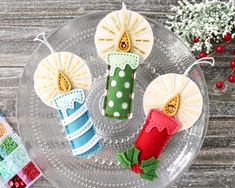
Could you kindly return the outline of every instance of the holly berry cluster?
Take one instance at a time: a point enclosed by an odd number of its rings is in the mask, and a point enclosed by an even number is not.
[[[225,45],[229,43],[233,40],[232,35],[231,33],[226,33],[223,37],[224,43],[216,46],[215,47],[213,51],[207,54],[205,51],[201,51],[198,55],[199,60],[201,58],[202,58],[206,57],[211,56],[216,53],[219,54],[223,53],[225,50]],[[230,61],[230,64],[231,72],[228,76],[227,79],[224,80],[220,80],[216,82],[215,87],[216,85],[216,88],[220,89],[224,88],[224,82],[227,80],[231,83],[235,83],[235,58]],[[200,38],[198,37],[194,37],[193,40],[194,43],[196,43],[200,41]],[[232,51],[232,54],[235,55],[235,47]]]

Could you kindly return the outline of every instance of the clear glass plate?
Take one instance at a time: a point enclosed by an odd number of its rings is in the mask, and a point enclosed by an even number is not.
[[[205,81],[198,65],[190,72],[190,78],[197,83],[204,97],[204,102],[202,115],[195,125],[189,130],[178,133],[172,138],[160,157],[160,165],[157,171],[158,179],[152,182],[139,179],[138,175],[128,170],[123,169],[115,159],[115,155],[118,150],[124,150],[132,145],[140,130],[145,118],[143,110],[142,101],[144,92],[149,83],[160,74],[168,73],[172,72],[177,73],[183,73],[189,65],[195,61],[193,56],[178,38],[171,32],[158,23],[153,20],[148,19],[152,27],[155,39],[151,55],[138,69],[135,90],[135,95],[133,115],[133,119],[122,121],[116,121],[106,118],[101,115],[100,107],[103,99],[103,95],[105,88],[105,81],[106,65],[102,59],[97,56],[94,41],[94,34],[98,23],[105,16],[107,12],[100,12],[86,15],[78,18],[61,27],[48,38],[49,42],[56,51],[70,51],[80,56],[85,59],[91,71],[93,80],[92,88],[87,95],[87,103],[98,133],[102,138],[103,150],[92,157],[81,159],[73,157],[68,143],[65,137],[65,133],[55,110],[43,104],[35,93],[33,86],[33,76],[36,68],[39,62],[51,52],[42,43],[35,51],[22,76],[21,83],[17,99],[17,114],[19,130],[24,144],[29,154],[41,170],[51,183],[58,187],[68,188],[77,187],[141,187],[165,187],[171,185],[176,179],[180,177],[193,161],[200,149],[204,138],[208,122],[208,96]]]

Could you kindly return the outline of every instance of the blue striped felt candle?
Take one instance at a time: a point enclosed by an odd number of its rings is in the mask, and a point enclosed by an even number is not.
[[[72,148],[73,155],[79,157],[85,157],[95,153],[101,149],[101,146],[98,135],[96,133],[95,128],[88,111],[85,101],[85,95],[83,89],[74,89],[66,93],[61,94],[57,94],[53,100],[56,107],[60,116],[62,124],[65,129],[67,134],[67,138]]]

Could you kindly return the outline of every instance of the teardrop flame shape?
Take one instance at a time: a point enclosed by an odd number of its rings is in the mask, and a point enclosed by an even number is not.
[[[71,84],[69,80],[66,75],[62,72],[59,72],[58,75],[57,88],[59,93],[64,93],[70,91],[72,88]]]
[[[163,110],[162,111],[168,115],[171,116],[175,116],[177,113],[179,108],[180,100],[180,94],[178,93],[175,95],[167,101],[163,107]]]
[[[118,50],[124,52],[129,52],[131,49],[131,42],[130,37],[127,31],[125,30],[127,29],[125,29],[119,40],[118,46]]]

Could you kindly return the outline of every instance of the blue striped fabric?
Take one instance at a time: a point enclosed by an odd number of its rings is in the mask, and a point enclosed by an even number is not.
[[[67,95],[65,95],[61,94],[56,96],[54,100],[54,102],[58,110],[61,120],[65,120],[79,110],[81,110],[81,107],[85,105],[85,96],[83,90],[79,89],[75,89],[65,94]],[[79,118],[74,119],[74,121],[64,126],[66,131],[68,135],[77,131],[77,130],[81,130],[88,121],[88,120],[91,121],[90,116],[87,110],[81,115],[77,117]],[[86,132],[78,137],[75,137],[72,141],[71,139],[70,144],[73,150],[83,146],[89,142],[96,134],[94,123]],[[75,156],[80,157],[85,157],[87,156],[95,153],[101,149],[101,145],[99,141],[92,147],[83,152]],[[69,103],[73,102],[72,103],[74,104],[67,104]]]

